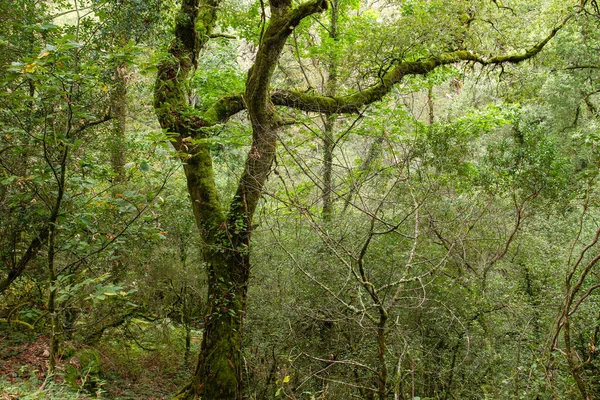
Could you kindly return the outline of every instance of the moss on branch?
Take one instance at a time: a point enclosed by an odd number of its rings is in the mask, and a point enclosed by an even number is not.
[[[235,95],[226,96],[220,99],[212,106],[204,112],[204,118],[207,124],[212,125],[224,122],[232,116],[245,109],[246,108],[242,94],[233,94]]]
[[[325,11],[328,7],[328,2],[325,0],[314,0],[302,4],[292,10],[288,16],[286,24],[288,29],[296,27],[303,19],[311,15]]]
[[[274,105],[283,106],[297,109],[308,112],[316,112],[328,114],[337,113],[356,113],[360,110],[356,105],[344,102],[343,98],[339,98],[311,94],[298,91],[276,90],[271,95],[271,100]]]
[[[367,89],[347,96],[333,97],[288,90],[277,90],[273,92],[271,97],[273,104],[297,109],[308,112],[317,112],[326,114],[343,113],[357,113],[362,107],[380,100],[398,83],[407,75],[424,75],[432,71],[439,66],[453,64],[461,62],[475,62],[486,66],[507,63],[518,63],[529,59],[537,55],[569,20],[573,15],[569,15],[540,42],[523,53],[518,53],[492,57],[487,59],[467,50],[462,50],[434,55],[421,60],[400,62],[383,76],[379,83]]]
[[[159,65],[154,91],[154,108],[161,125],[165,130],[179,134],[173,144],[176,149],[187,153],[190,157],[185,160],[184,168],[187,178],[189,191],[192,198],[196,220],[203,235],[210,235],[223,220],[223,216],[214,179],[214,174],[210,152],[207,144],[188,145],[185,141],[187,137],[198,137],[205,133],[205,128],[226,119],[230,109],[235,107],[236,102],[228,97],[203,113],[189,104],[189,78],[196,68],[198,55],[209,39],[216,22],[216,13],[220,0],[183,0],[175,22],[174,38],[169,49],[169,53]]]

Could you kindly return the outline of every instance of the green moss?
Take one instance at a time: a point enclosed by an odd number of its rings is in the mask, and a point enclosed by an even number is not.
[[[86,349],[77,354],[78,360],[79,358],[80,370],[81,371],[86,374],[93,375],[100,375],[103,370],[101,360],[99,353],[94,350],[90,349]]]
[[[67,365],[65,368],[64,379],[66,383],[70,386],[75,389],[78,388],[78,380],[80,376],[79,372],[75,366],[71,365]]]
[[[245,108],[242,94],[233,95],[224,97],[219,100],[209,109],[204,114],[204,119],[208,125],[212,125],[226,121],[230,117]]]
[[[61,358],[68,361],[71,358],[76,354],[76,348],[67,342],[65,342],[61,347]]]
[[[80,389],[83,384],[85,389],[94,389],[96,386],[103,372],[103,369],[99,353],[94,350],[89,348],[78,351],[71,347],[68,353],[71,353],[72,356],[65,367],[64,378],[65,382],[74,389]]]

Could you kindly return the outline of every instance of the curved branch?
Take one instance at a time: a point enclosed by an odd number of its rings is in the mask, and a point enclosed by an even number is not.
[[[203,126],[210,126],[225,122],[231,117],[241,111],[247,109],[243,99],[243,94],[240,93],[223,97],[216,102],[216,103],[203,113],[203,121],[202,119]]]
[[[42,228],[42,229],[35,237],[30,244],[26,251],[15,265],[10,268],[6,277],[0,283],[0,293],[2,293],[11,285],[13,281],[20,277],[28,264],[37,254],[47,239],[49,232],[49,223]]]
[[[334,97],[318,95],[292,90],[276,90],[271,95],[271,100],[274,105],[292,108],[307,112],[316,112],[326,114],[344,114],[342,113],[354,114],[359,112],[361,105],[354,102],[348,102],[345,97]]]
[[[307,112],[317,112],[327,114],[354,114],[359,112],[362,107],[377,101],[391,91],[392,87],[408,75],[425,75],[440,66],[464,62],[475,62],[485,66],[509,63],[518,63],[531,58],[540,53],[545,46],[569,20],[573,15],[569,15],[540,42],[523,53],[498,56],[487,59],[467,50],[463,50],[434,55],[418,61],[405,61],[398,64],[381,78],[381,82],[363,91],[345,96],[333,97],[293,90],[278,89],[271,92],[270,99],[274,105],[292,108]],[[235,94],[222,98],[202,115],[201,120],[196,121],[197,125],[196,130],[224,122],[232,116],[246,108],[242,94]],[[289,30],[298,24],[301,19],[324,9],[323,1],[315,0],[301,5],[292,11],[281,29],[274,36],[282,35],[289,36]]]
[[[305,18],[311,15],[322,12],[326,10],[328,6],[328,2],[325,0],[313,0],[302,4],[292,10],[287,19],[285,28],[289,30],[294,28]],[[286,37],[290,34],[287,32]]]
[[[468,50],[462,50],[444,53],[416,61],[404,61],[399,63],[382,77],[379,83],[365,90],[347,96],[333,97],[287,90],[277,90],[272,93],[273,104],[297,109],[309,112],[318,112],[326,114],[343,113],[357,113],[360,108],[380,100],[398,83],[407,75],[425,75],[440,66],[464,62],[474,62],[485,66],[512,63],[516,64],[536,56],[567,22],[573,17],[571,13],[540,42],[523,53],[518,53],[486,58]]]

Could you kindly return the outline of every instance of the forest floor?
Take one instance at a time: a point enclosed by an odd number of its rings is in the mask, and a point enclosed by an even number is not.
[[[70,358],[63,354],[56,367],[56,375],[52,378],[48,378],[46,373],[49,359],[49,337],[16,328],[2,323],[0,327],[0,400],[11,399],[103,399],[127,400],[140,399],[164,399],[172,397],[185,383],[189,377],[189,371],[193,370],[191,365],[183,366],[182,355],[173,353],[171,346],[158,347],[152,351],[141,349],[137,346],[113,340],[107,340],[94,347],[75,346],[66,342],[64,348],[70,349]]]

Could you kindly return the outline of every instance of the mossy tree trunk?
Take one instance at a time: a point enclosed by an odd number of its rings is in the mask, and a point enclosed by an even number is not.
[[[289,90],[270,90],[272,76],[287,39],[299,23],[308,16],[324,11],[327,7],[327,0],[309,0],[294,7],[291,0],[269,0],[270,18],[263,35],[253,64],[248,73],[245,92],[224,97],[209,109],[201,111],[195,109],[189,100],[191,77],[197,67],[200,51],[205,47],[215,26],[220,0],[183,0],[176,20],[175,35],[167,57],[159,64],[155,86],[154,107],[161,126],[175,136],[173,143],[182,160],[196,223],[204,244],[203,252],[208,274],[208,303],[201,349],[194,378],[179,394],[180,399],[229,400],[242,398],[241,350],[246,297],[250,273],[249,250],[253,217],[275,157],[278,130],[282,123],[276,112],[275,105],[290,107],[309,112],[320,112],[329,115],[339,113],[355,113],[363,106],[379,100],[407,75],[426,74],[439,66],[464,61],[478,62],[484,65],[521,61],[537,54],[558,29],[527,53],[485,59],[466,50],[437,55],[417,62],[402,62],[392,67],[377,84],[359,93],[341,97],[308,94]],[[225,121],[230,117],[243,109],[247,110],[252,129],[252,143],[236,193],[228,204],[222,203],[217,191],[209,145],[201,139],[208,136],[206,128]]]
[[[249,254],[252,220],[275,156],[278,129],[281,123],[276,114],[269,93],[270,80],[287,38],[300,21],[307,16],[326,9],[326,0],[311,1],[294,8],[290,0],[270,1],[271,18],[263,36],[253,67],[249,71],[244,94],[224,98],[210,109],[200,113],[189,102],[189,89],[186,85],[195,69],[199,52],[206,44],[215,25],[219,0],[184,0],[176,22],[175,37],[170,49],[170,55],[160,64],[155,87],[155,109],[162,127],[177,135],[173,146],[181,153],[196,222],[205,246],[203,252],[208,274],[208,307],[205,317],[205,326],[198,363],[193,381],[180,393],[179,398],[226,399],[242,399],[241,346],[248,280],[250,273]],[[204,128],[222,122],[246,107],[253,131],[252,143],[237,190],[227,209],[222,204],[216,188],[210,150],[207,143],[192,144],[192,139],[205,137]]]

